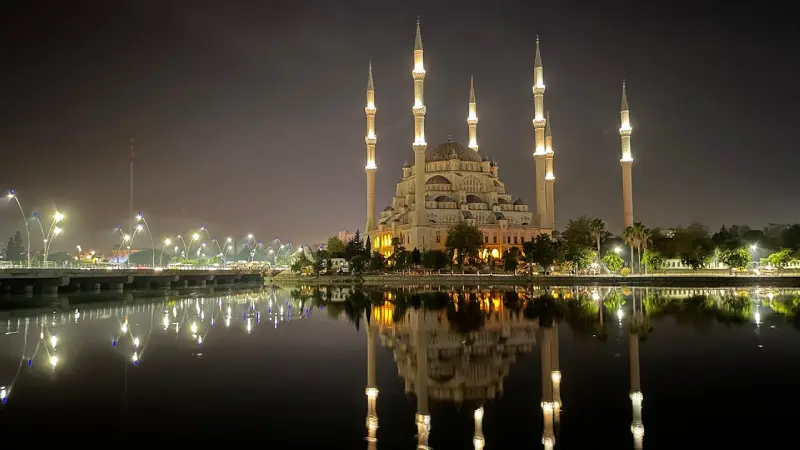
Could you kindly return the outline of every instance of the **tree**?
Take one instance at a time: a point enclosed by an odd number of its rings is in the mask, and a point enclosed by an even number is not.
[[[365,249],[364,253],[366,257],[371,257],[372,253],[371,242],[371,240],[368,235],[365,241],[365,246],[364,244]]]
[[[660,269],[664,263],[664,258],[662,254],[658,251],[654,249],[646,249],[642,257],[642,262],[646,268],[652,271]]]
[[[358,254],[352,258],[349,262],[351,272],[356,278],[360,282],[363,278],[363,274],[365,267],[366,260],[362,254]]]
[[[677,231],[674,238],[676,242],[677,255],[681,260],[682,264],[696,270],[706,266],[714,252],[714,244],[709,235],[707,230],[703,225],[695,223],[684,229]]]
[[[419,265],[421,262],[421,252],[415,247],[412,251],[410,257],[411,255],[411,264],[415,265]]]
[[[592,248],[594,247],[597,240],[592,232],[596,229],[592,226],[599,225],[593,222],[600,219],[594,219],[585,215],[579,217],[576,219],[570,219],[561,235],[562,239],[569,243]]]
[[[727,266],[732,269],[744,269],[748,267],[751,261],[751,257],[749,249],[745,247],[731,249],[724,246],[719,249],[718,260]]]
[[[295,258],[290,267],[291,271],[296,273],[302,271],[302,269],[311,265],[312,265],[312,262],[308,260],[303,252],[301,252],[298,257]]]
[[[502,259],[503,263],[503,267],[506,272],[515,272],[518,266],[519,262],[519,250],[517,247],[513,247],[503,252]]]
[[[336,236],[332,236],[328,238],[326,245],[326,250],[328,251],[332,258],[343,258],[345,253],[345,243]]]
[[[603,262],[608,269],[613,272],[617,272],[624,266],[624,262],[617,252],[612,250],[607,252],[603,257]]]
[[[447,255],[444,251],[438,250],[427,250],[422,256],[422,264],[426,269],[435,270],[440,270],[446,267],[448,262]]]
[[[793,224],[782,231],[780,240],[781,244],[784,249],[789,249],[793,251],[797,251],[800,250],[800,224]]]
[[[732,251],[744,246],[744,243],[742,237],[741,227],[735,225],[728,229],[723,225],[717,233],[714,233],[711,238],[717,248],[721,250]]]
[[[787,248],[771,254],[767,258],[768,263],[777,269],[781,270],[795,260],[793,251]]]
[[[523,243],[523,249],[524,257],[529,266],[529,274],[532,275],[532,266],[535,264],[541,267],[546,273],[556,260],[558,255],[557,243],[551,239],[550,235],[544,234],[539,234],[532,240]]]
[[[603,220],[598,218],[593,218],[589,224],[589,230],[592,237],[596,242],[596,247],[597,255],[599,255],[601,251],[601,241],[606,238],[607,234],[609,234],[606,229],[606,224]]]
[[[635,254],[634,250],[636,245],[636,231],[633,226],[627,226],[623,231],[622,237],[626,244],[630,249],[631,254],[630,265],[632,271],[634,267]]]
[[[575,244],[568,243],[558,259],[565,263],[569,263],[575,272],[578,272],[590,266],[590,265],[596,256],[595,252],[589,248]]]
[[[326,263],[325,263],[328,258],[328,253],[324,250],[317,250],[314,256],[314,260],[312,264],[312,268],[315,278],[319,276],[323,268],[325,267]]]
[[[379,252],[376,251],[372,253],[369,262],[369,271],[379,271],[385,268],[385,261],[383,257]]]
[[[459,268],[463,268],[464,263],[471,263],[477,260],[480,250],[483,246],[484,241],[482,232],[477,227],[466,222],[462,221],[451,226],[448,230],[445,245],[451,258],[455,260]]]
[[[353,238],[345,244],[344,258],[349,262],[356,256],[363,256],[364,250],[364,243],[360,235],[360,231],[356,230]]]
[[[26,254],[26,248],[20,232],[17,230],[14,235],[15,236],[9,238],[6,248],[5,252],[5,256],[8,261],[18,262],[26,259],[25,252]]]

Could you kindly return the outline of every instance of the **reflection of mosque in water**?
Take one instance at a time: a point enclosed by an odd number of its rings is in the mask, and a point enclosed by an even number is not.
[[[428,440],[433,427],[429,403],[437,401],[474,404],[474,428],[473,443],[476,450],[483,449],[486,444],[482,428],[485,403],[503,392],[503,383],[517,354],[532,352],[537,343],[540,349],[542,396],[541,403],[543,426],[542,444],[544,449],[554,449],[556,444],[555,428],[560,422],[562,406],[558,322],[540,316],[538,322],[528,319],[520,312],[505,308],[499,293],[475,292],[469,301],[477,301],[487,315],[483,325],[468,332],[459,332],[442,311],[410,308],[401,318],[393,318],[394,308],[390,303],[371,309],[372,319],[367,328],[367,433],[368,449],[377,449],[377,405],[378,391],[375,370],[375,354],[379,338],[384,347],[392,351],[400,376],[404,379],[406,392],[413,392],[416,398],[417,449],[428,449]],[[631,429],[636,449],[642,449],[644,432],[641,412],[643,399],[639,377],[638,324],[642,323],[643,308],[635,288],[631,292],[633,311],[629,326],[630,397],[633,411]],[[450,293],[454,306],[463,305],[459,298],[470,294]]]

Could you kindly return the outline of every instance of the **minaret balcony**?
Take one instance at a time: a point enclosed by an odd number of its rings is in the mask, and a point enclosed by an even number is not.
[[[470,116],[467,120],[468,125],[475,126],[473,125],[477,125],[478,121],[478,118],[475,116]]]
[[[545,91],[545,87],[544,84],[540,84],[538,85],[534,85],[532,88],[534,96],[535,95],[543,95]]]
[[[426,113],[426,109],[425,105],[415,105],[412,107],[412,111],[415,116],[424,116]]]
[[[376,109],[374,105],[367,105],[369,106],[365,107],[365,113],[368,115],[373,115],[376,113]]]
[[[534,127],[539,128],[544,128],[546,124],[546,119],[543,117],[538,117],[540,118],[535,118],[532,123],[533,123]]]
[[[628,126],[622,126],[619,130],[620,135],[623,136],[630,136],[632,132],[632,127]]]
[[[370,136],[365,137],[365,143],[368,145],[376,145],[377,139],[378,138],[374,135]]]

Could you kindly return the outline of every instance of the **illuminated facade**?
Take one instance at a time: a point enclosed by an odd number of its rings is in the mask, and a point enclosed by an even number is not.
[[[470,85],[467,120],[468,144],[464,146],[450,138],[440,145],[428,146],[425,136],[424,57],[419,21],[417,24],[412,75],[414,86],[414,103],[412,110],[414,119],[413,164],[406,163],[390,205],[386,207],[377,219],[377,229],[370,228],[371,205],[374,200],[374,164],[374,94],[371,77],[367,89],[368,147],[368,222],[367,234],[372,240],[372,248],[388,256],[392,250],[392,239],[397,237],[406,249],[443,249],[448,228],[458,222],[465,221],[478,227],[484,235],[485,256],[490,255],[498,259],[506,248],[516,247],[542,233],[551,234],[553,227],[553,163],[552,140],[550,136],[545,145],[545,123],[543,104],[543,70],[537,41],[534,75],[534,87],[535,109],[537,213],[530,211],[528,205],[518,197],[514,198],[499,177],[499,166],[483,152],[479,152],[477,133],[478,120],[474,78],[470,78]]]

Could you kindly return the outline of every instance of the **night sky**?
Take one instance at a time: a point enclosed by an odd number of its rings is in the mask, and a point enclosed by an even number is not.
[[[500,174],[510,192],[534,206],[532,70],[536,35],[540,35],[546,87],[545,108],[551,113],[555,158],[557,228],[581,213],[602,217],[616,233],[622,225],[619,113],[621,82],[627,78],[632,121],[634,216],[650,227],[677,226],[700,220],[714,229],[723,223],[745,223],[756,226],[800,221],[795,194],[800,191],[795,124],[800,93],[796,80],[798,31],[789,14],[760,2],[737,8],[677,2],[662,3],[663,9],[647,3],[594,2],[360,1],[32,1],[6,1],[0,13],[0,106],[1,188],[16,188],[25,209],[51,215],[55,205],[69,216],[54,250],[108,246],[117,241],[112,229],[127,220],[129,139],[136,145],[134,212],[143,211],[155,235],[172,236],[206,224],[213,235],[241,237],[253,231],[259,239],[315,243],[340,230],[362,228],[365,221],[365,88],[369,60],[374,70],[377,113],[377,211],[389,204],[405,158],[412,162],[412,63],[415,19],[421,17],[425,57],[426,138],[430,146],[452,137],[466,145],[469,76],[475,74],[479,146],[499,162]],[[15,204],[0,207],[0,239],[24,226]]]

